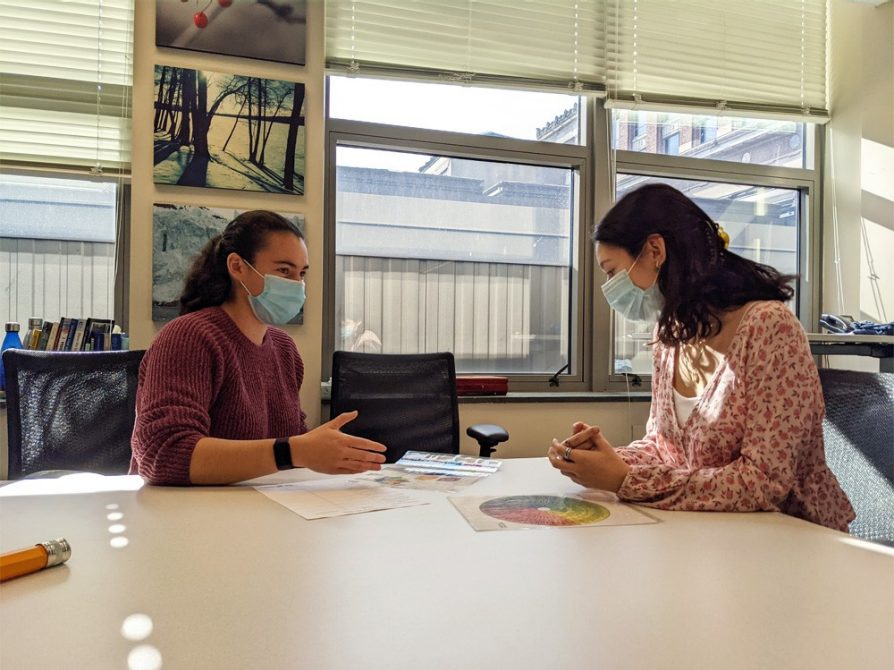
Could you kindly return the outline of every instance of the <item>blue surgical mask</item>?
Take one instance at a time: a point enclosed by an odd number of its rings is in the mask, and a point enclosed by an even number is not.
[[[602,285],[602,291],[611,308],[626,319],[638,321],[657,321],[664,306],[664,298],[657,286],[657,280],[648,288],[644,290],[635,285],[630,278],[628,269],[623,269]]]
[[[240,282],[247,293],[250,304],[257,318],[264,323],[272,325],[279,325],[286,324],[300,312],[305,302],[305,281],[292,280],[268,274],[262,275],[250,264],[245,261],[249,267],[264,279],[264,289],[259,295],[255,296]]]

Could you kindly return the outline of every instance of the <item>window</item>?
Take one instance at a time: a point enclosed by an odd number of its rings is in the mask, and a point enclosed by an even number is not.
[[[61,316],[126,319],[125,301],[127,280],[126,245],[129,188],[125,176],[130,170],[133,16],[134,0],[3,0],[0,4],[0,77],[3,81],[0,108],[0,252],[0,318],[25,323],[30,316],[57,321]]]
[[[545,384],[547,378],[568,364],[571,379],[583,377],[577,342],[582,217],[588,157],[580,122],[582,102],[577,96],[466,88],[389,81],[384,103],[369,109],[369,81],[330,79],[330,114],[349,121],[330,120],[330,182],[335,191],[328,219],[333,233],[334,268],[331,346],[336,349],[393,353],[453,351],[458,372],[511,374],[520,383]],[[469,93],[490,101],[486,107],[469,103]],[[403,127],[380,122],[399,119]]]
[[[653,182],[667,183],[690,197],[730,234],[730,249],[741,256],[772,266],[782,273],[797,275],[796,294],[790,306],[806,324],[812,322],[817,293],[818,248],[816,244],[816,202],[819,178],[812,149],[817,128],[811,124],[751,119],[637,111],[637,118],[648,117],[662,141],[641,150],[616,152],[617,164],[613,195],[617,198],[638,187]],[[596,377],[600,377],[601,361],[607,361],[610,371],[605,385],[623,382],[625,373],[648,377],[651,373],[650,341],[654,324],[629,321],[610,314],[611,332],[608,345],[597,343]],[[612,110],[612,118],[622,127],[635,114],[627,110]],[[623,138],[612,137],[612,146],[624,145]]]
[[[813,124],[793,122],[727,117],[712,117],[623,110],[613,110],[613,116],[621,123],[634,123],[636,137],[647,134],[645,128],[660,127],[663,141],[659,143],[630,143],[626,146],[617,137],[613,138],[613,146],[639,152],[783,167],[804,168],[813,164],[812,146]],[[681,135],[687,135],[693,139],[688,143],[681,142]]]
[[[678,129],[676,132],[664,135],[662,140],[663,144],[663,153],[666,155],[678,155],[680,147],[680,133]]]
[[[710,119],[699,119],[693,120],[692,133],[692,146],[695,147],[708,142],[714,141],[717,135],[717,125],[715,117]]]
[[[619,124],[624,122],[627,129],[627,142],[626,147],[633,151],[645,151],[648,145],[648,134],[649,130],[648,121],[645,114],[631,113],[626,120],[620,116],[616,117]]]
[[[580,111],[581,97],[506,89],[475,88],[440,84],[339,77],[329,77],[329,117],[440,131],[452,131],[493,137],[511,138],[568,144],[585,144]]]
[[[133,0],[3,0],[0,4],[0,75],[3,81],[3,94],[0,103],[0,160],[5,165],[22,164],[58,167],[90,168],[98,172],[128,171],[130,165],[131,143],[130,101],[132,80]]]
[[[667,183],[687,195],[729,234],[731,251],[746,258],[769,265],[786,274],[797,274],[799,270],[798,257],[801,210],[801,192],[797,189],[773,188],[723,182],[638,176],[618,173],[617,178],[617,198],[646,183]],[[648,346],[654,324],[616,319],[613,347],[613,367],[616,374],[630,373],[651,374],[651,354]]]
[[[474,95],[494,97],[485,112],[465,98],[466,87],[389,81],[383,103],[370,107],[368,80],[330,78],[328,251],[332,263],[326,293],[335,297],[327,317],[327,346],[333,349],[411,353],[448,350],[455,354],[458,372],[508,374],[514,390],[546,390],[548,377],[567,364],[561,390],[624,388],[624,372],[647,378],[651,372],[650,325],[616,320],[598,296],[601,275],[584,272],[590,257],[588,202],[605,211],[612,199],[650,180],[670,183],[691,197],[730,232],[734,251],[800,277],[792,308],[808,321],[815,299],[816,236],[807,234],[816,219],[817,170],[800,167],[812,160],[813,125],[666,113],[610,111],[610,124],[603,121],[601,104],[572,96],[536,93],[526,105],[523,91],[477,91]],[[616,148],[635,139],[643,148],[613,152],[617,160],[614,183],[608,165],[601,171],[590,164],[590,149],[600,133],[616,133],[610,140]],[[458,91],[459,102],[451,103],[440,87]],[[592,113],[596,121],[589,130],[579,119]]]
[[[57,322],[62,316],[75,317],[115,318],[116,239],[119,187],[115,182],[0,174],[0,268],[0,320],[18,322],[24,326],[30,316]]]
[[[701,11],[697,3],[508,2],[422,3],[410,17],[389,0],[362,2],[326,2],[326,66],[350,77],[329,77],[327,153],[327,295],[335,296],[324,325],[326,346],[370,350],[454,349],[461,371],[507,371],[512,390],[546,390],[549,365],[568,364],[559,390],[623,390],[622,370],[649,371],[639,348],[647,334],[639,324],[616,324],[600,294],[588,233],[619,192],[650,179],[673,181],[724,214],[719,219],[736,232],[736,245],[773,263],[790,263],[800,276],[794,308],[807,324],[817,303],[819,164],[814,147],[826,114],[826,1],[752,4]],[[549,280],[552,305],[533,296],[535,284]],[[496,297],[485,304],[474,295],[492,289]],[[466,277],[471,271],[474,302],[470,309]],[[706,35],[720,36],[724,49],[718,48]]]

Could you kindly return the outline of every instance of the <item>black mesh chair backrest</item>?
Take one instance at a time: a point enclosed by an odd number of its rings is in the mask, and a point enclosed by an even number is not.
[[[391,462],[398,460],[409,450],[449,453],[459,453],[459,421],[455,382],[455,368],[453,355],[449,353],[396,355],[392,354],[371,354],[337,351],[333,354],[331,416],[354,410],[359,412],[358,418],[344,427],[343,432],[377,441],[387,446],[386,461]]]
[[[850,531],[853,535],[894,545],[894,373],[876,373],[829,369],[820,369],[820,375],[826,406],[826,416],[823,425],[826,459],[856,511],[858,517],[850,524]]]
[[[52,352],[8,350],[3,355],[8,405],[9,465],[8,477],[12,479],[47,470],[74,470],[110,474],[127,474],[131,455],[130,442],[135,420],[135,402],[139,368],[144,351],[84,352]]]

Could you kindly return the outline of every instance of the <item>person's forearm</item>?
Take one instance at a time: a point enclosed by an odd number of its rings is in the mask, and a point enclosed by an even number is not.
[[[201,485],[228,484],[270,474],[277,471],[273,450],[274,439],[240,440],[232,440],[209,437],[204,437],[197,442],[191,458],[189,473],[191,483]]]
[[[770,472],[770,468],[762,467],[743,455],[734,461],[723,466],[690,470],[669,465],[633,465],[617,493],[622,500],[654,506],[663,509],[698,511],[778,511],[782,502],[790,492],[794,483],[793,471],[790,463],[782,463]]]

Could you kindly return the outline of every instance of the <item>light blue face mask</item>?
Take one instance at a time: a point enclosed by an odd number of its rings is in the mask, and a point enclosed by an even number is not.
[[[264,289],[259,295],[253,296],[244,283],[240,282],[247,293],[250,304],[257,318],[264,323],[272,325],[279,325],[286,324],[300,312],[304,305],[306,296],[304,281],[292,280],[268,274],[262,275],[253,266],[243,259],[249,267],[264,279]]]
[[[611,308],[626,319],[638,321],[657,321],[664,306],[664,298],[657,286],[657,280],[648,288],[644,290],[635,285],[630,278],[628,269],[624,269],[618,272],[610,279],[602,285],[602,291]],[[636,265],[637,259],[631,267]]]

